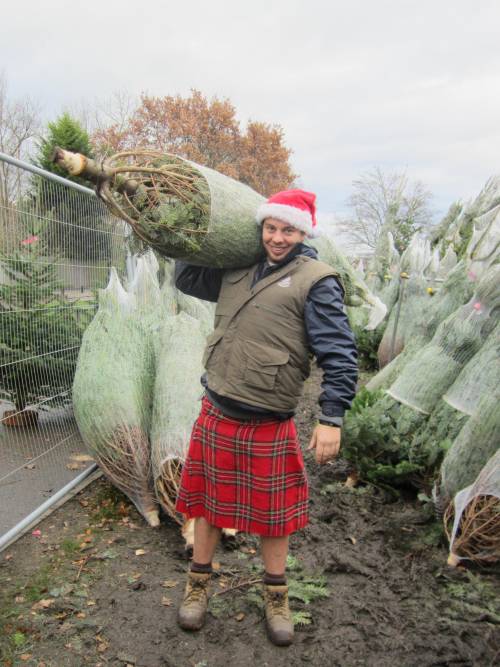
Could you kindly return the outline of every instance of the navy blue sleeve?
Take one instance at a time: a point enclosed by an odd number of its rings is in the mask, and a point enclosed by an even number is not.
[[[323,415],[334,417],[342,417],[351,404],[355,395],[358,372],[357,355],[355,340],[343,307],[343,290],[336,278],[329,275],[314,285],[309,292],[305,306],[305,324],[310,348],[323,372],[322,389],[319,399]]]
[[[180,261],[175,261],[175,286],[181,291],[188,295],[204,300],[213,302],[217,302],[222,284],[222,279],[225,269],[210,268],[191,265]]]

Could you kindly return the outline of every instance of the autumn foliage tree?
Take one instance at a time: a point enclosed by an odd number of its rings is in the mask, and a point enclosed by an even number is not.
[[[96,153],[107,155],[124,150],[142,147],[175,154],[207,166],[247,184],[260,193],[267,196],[277,191],[290,187],[296,176],[293,172],[290,163],[291,150],[285,146],[283,129],[279,126],[261,122],[249,121],[245,132],[241,131],[235,108],[228,99],[221,100],[216,97],[209,100],[196,90],[192,90],[190,97],[173,96],[157,97],[142,95],[138,106],[130,115],[126,122],[114,122],[97,130],[92,138]]]

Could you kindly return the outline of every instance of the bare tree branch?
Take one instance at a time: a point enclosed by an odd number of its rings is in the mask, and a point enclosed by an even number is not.
[[[40,126],[39,110],[36,104],[28,97],[17,100],[9,100],[6,79],[4,75],[0,73],[0,151],[18,159],[25,159],[33,139],[36,135]],[[25,175],[20,170],[0,161],[0,202],[6,203],[15,201],[22,195]]]
[[[431,223],[432,215],[429,205],[431,197],[430,193],[420,181],[410,182],[405,171],[389,173],[385,173],[377,166],[353,181],[353,192],[347,201],[353,214],[340,222],[338,227],[357,241],[375,249],[382,227],[390,225],[393,229],[396,246],[400,250],[405,247],[413,233],[425,228]]]

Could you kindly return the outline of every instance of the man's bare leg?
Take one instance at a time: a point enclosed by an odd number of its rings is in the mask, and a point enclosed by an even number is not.
[[[265,571],[267,574],[279,576],[280,575],[284,577],[288,552],[289,535],[281,537],[261,537],[261,547],[262,555]]]
[[[199,564],[210,564],[214,556],[221,534],[221,529],[214,526],[207,522],[205,518],[201,517],[195,519],[194,531],[193,562]]]

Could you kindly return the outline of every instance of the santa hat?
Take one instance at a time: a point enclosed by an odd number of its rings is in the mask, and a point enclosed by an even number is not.
[[[315,194],[299,189],[281,191],[273,195],[263,204],[258,209],[256,217],[257,223],[260,224],[267,218],[274,218],[282,222],[287,223],[299,230],[305,232],[307,236],[311,237],[315,236],[316,218]]]

